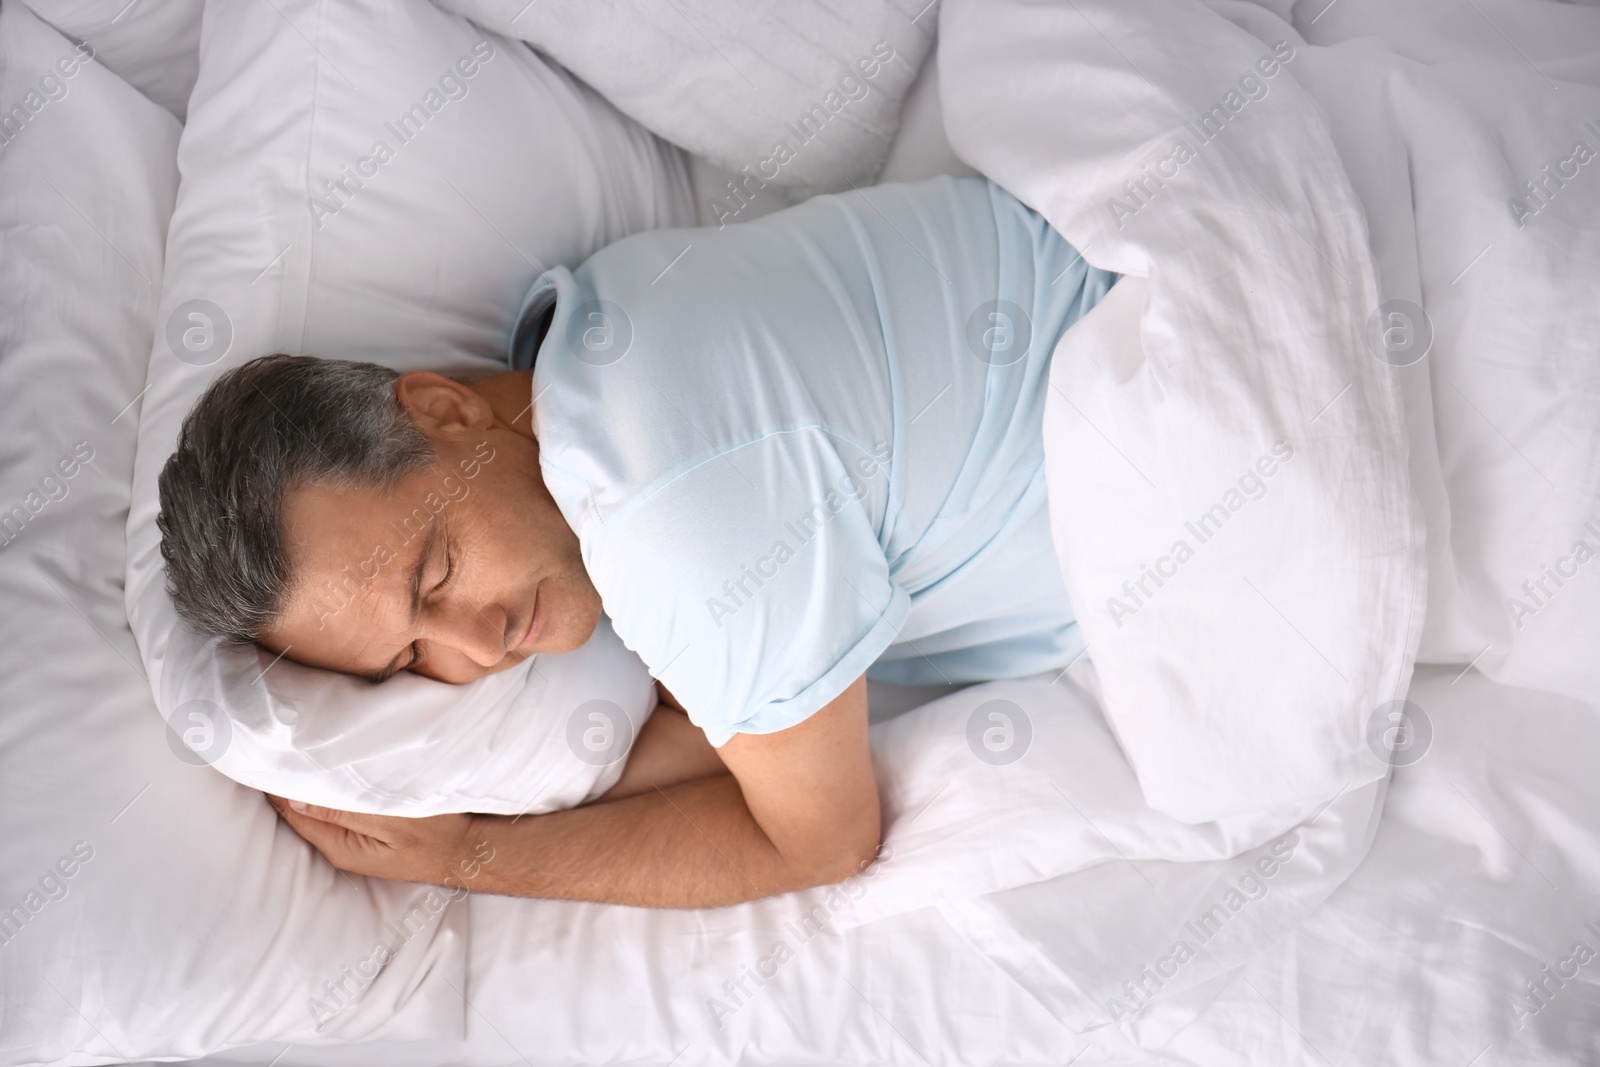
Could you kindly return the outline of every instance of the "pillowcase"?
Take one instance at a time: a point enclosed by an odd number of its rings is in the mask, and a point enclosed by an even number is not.
[[[590,700],[606,700],[634,725],[652,706],[649,680],[604,628],[584,657],[544,657],[469,687],[406,678],[382,687],[351,683],[237,645],[199,638],[183,627],[168,600],[159,549],[157,476],[194,401],[217,375],[256,356],[277,351],[370,360],[401,369],[501,369],[515,312],[532,280],[552,263],[575,263],[629,231],[693,222],[684,158],[520,43],[497,38],[423,0],[291,0],[267,5],[211,2],[206,9],[198,80],[178,154],[184,178],[168,239],[168,266],[143,408],[129,522],[128,610],[160,709],[197,737],[213,765],[256,786],[294,789],[300,799],[343,808],[413,815],[433,813],[442,791],[476,792],[485,810],[524,810],[503,793],[491,765],[470,783],[418,769],[455,767],[465,744],[510,760],[509,737],[551,768],[549,803],[575,803],[621,770],[576,759],[564,741],[568,717]],[[545,708],[541,693],[574,701],[571,707]],[[372,757],[343,774],[342,760]]]
[[[416,817],[463,811],[497,814],[535,814],[574,807],[601,794],[620,778],[629,747],[656,704],[655,684],[639,657],[626,649],[603,617],[592,639],[571,654],[542,657],[463,686],[446,685],[403,672],[378,687],[362,679],[309,669],[285,661],[261,676],[270,659],[176,627],[165,654],[173,729],[195,741],[196,755],[236,781],[264,791],[338,809]]]
[[[46,21],[76,42],[87,42],[92,48],[97,61],[183,121],[196,76],[203,0],[30,0],[29,6]]]
[[[558,61],[651,130],[732,172],[732,177],[705,199],[716,222],[745,220],[748,205],[767,184],[791,192],[791,200],[871,182],[882,164],[897,126],[901,101],[933,41],[938,0],[871,0],[838,6],[810,0],[774,7],[731,0],[675,0],[667,4],[640,4],[609,0],[439,0],[441,5],[501,34],[526,40]]]
[[[177,186],[178,123],[16,2],[0,6],[0,100],[38,109],[0,145],[0,425],[0,709],[0,1065],[190,1058],[226,1045],[263,1040],[459,1035],[462,1030],[466,910],[430,887],[343,878],[286,828],[262,798],[191,762],[157,719],[123,610],[124,538],[137,404],[155,321],[166,230]]]

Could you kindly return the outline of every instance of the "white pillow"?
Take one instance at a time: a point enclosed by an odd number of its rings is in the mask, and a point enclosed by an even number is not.
[[[203,0],[29,0],[29,5],[42,18],[73,40],[90,44],[98,61],[183,121],[196,76]]]
[[[54,72],[29,122],[0,149],[0,426],[0,706],[0,1063],[81,1063],[192,1057],[226,1045],[262,1040],[458,1035],[465,1019],[459,993],[465,958],[465,910],[428,887],[343,878],[284,826],[260,796],[182,758],[155,714],[123,610],[124,538],[136,410],[154,325],[166,230],[177,185],[178,122],[97,63],[56,65],[76,48],[18,3],[0,6],[0,101],[25,101]],[[411,930],[392,961],[371,979],[347,980],[345,967],[372,972],[374,945],[399,937],[386,924],[405,921]],[[319,1031],[310,1002],[328,981],[347,983],[338,1009]]]
[[[209,761],[243,782],[335,807],[414,816],[471,806],[501,812],[570,805],[610,784],[622,767],[566,745],[568,720],[604,700],[615,731],[640,724],[652,705],[645,669],[603,627],[580,655],[543,658],[465,688],[406,677],[377,688],[193,634],[180,624],[167,596],[159,549],[157,476],[196,397],[222,372],[263,353],[284,352],[372,360],[400,369],[502,367],[509,333],[524,292],[548,265],[578,263],[603,245],[638,229],[693,223],[684,158],[521,44],[494,37],[422,0],[288,0],[258,5],[213,1],[206,10],[198,80],[179,150],[183,180],[168,240],[168,267],[142,415],[129,523],[128,612],[162,712],[198,729]],[[548,773],[532,795],[514,790],[504,771],[517,760]]]
[[[281,663],[255,684],[272,657],[226,647],[219,639],[198,637],[179,625],[171,634],[163,692],[170,695],[174,728],[199,730],[197,754],[236,781],[264,791],[338,809],[418,817],[465,810],[493,814],[540,813],[574,807],[601,794],[620,778],[629,747],[656,704],[654,682],[638,657],[626,649],[603,617],[594,637],[572,654],[544,657],[464,686],[450,686],[402,672],[378,689],[364,680]]]
[[[519,38],[546,52],[651,130],[733,172],[733,179],[706,200],[718,221],[743,221],[750,215],[745,206],[766,184],[794,192],[793,199],[871,182],[883,163],[898,122],[901,101],[933,42],[938,0],[863,0],[845,5],[806,0],[775,7],[738,0],[674,0],[666,4],[640,4],[611,0],[438,0],[442,5],[506,36]]]

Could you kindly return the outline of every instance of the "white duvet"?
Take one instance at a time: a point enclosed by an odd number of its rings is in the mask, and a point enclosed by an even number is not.
[[[1600,588],[1587,569],[1600,548],[1600,408],[1595,402],[1600,346],[1600,49],[1593,12],[1547,3],[1477,4],[1442,22],[1436,4],[1341,2],[1301,16],[1312,44],[1281,18],[1294,3],[1178,2],[1044,4],[951,2],[945,10],[941,54],[948,133],[961,156],[1041,209],[1095,264],[1149,276],[1148,296],[1136,323],[1126,318],[1118,355],[1058,359],[1056,431],[1124,466],[1081,475],[1138,494],[1130,462],[1170,495],[1189,477],[1205,481],[1184,517],[1198,513],[1247,462],[1204,470],[1177,456],[1169,444],[1195,432],[1171,421],[1253,411],[1286,430],[1301,418],[1324,437],[1384,386],[1402,396],[1412,501],[1388,499],[1388,509],[1339,509],[1371,547],[1420,509],[1426,521],[1427,607],[1419,654],[1424,661],[1471,663],[1505,683],[1587,697],[1600,685]],[[1138,628],[1147,612],[1110,618],[1114,579],[1141,572],[1140,544],[1111,573],[1089,573],[1084,558],[1066,562],[1074,599],[1107,636]],[[1312,596],[1328,598],[1333,611],[1301,614],[1273,602],[1343,674],[1358,637],[1317,633],[1318,615],[1340,619],[1338,583],[1306,576]],[[1325,488],[1341,496],[1366,490],[1374,441],[1347,442],[1347,469]],[[1285,553],[1308,542],[1326,547],[1315,531],[1285,530],[1276,542]],[[1091,523],[1057,530],[1069,547],[1097,543]],[[1280,47],[1294,50],[1270,79],[1255,64]],[[1228,533],[1272,500],[1278,486],[1229,520]],[[1101,542],[1091,561],[1109,571],[1117,544]],[[1217,135],[1198,128],[1218,107],[1227,113]],[[1102,671],[1116,654],[1114,639],[1092,652]],[[1199,398],[1231,405],[1205,414],[1184,405]],[[1145,597],[1154,616],[1173,597]],[[1188,140],[1193,158],[1180,158],[1173,145]]]
[[[1097,266],[1138,274],[1057,348],[1046,428],[1056,544],[1104,689],[1104,711],[1152,806],[1177,815],[1314,791],[1343,776],[1345,789],[1330,810],[1299,829],[1305,840],[1331,816],[1344,825],[1319,841],[1321,871],[1291,893],[1228,903],[1250,945],[1229,960],[1209,944],[1198,969],[1177,948],[1197,948],[1192,920],[1225,896],[1227,866],[1203,864],[1152,889],[1115,865],[1078,880],[1071,902],[1097,918],[1081,930],[1052,922],[1044,955],[1017,914],[991,922],[987,904],[946,905],[946,914],[1017,973],[1045,974],[1074,1030],[1130,1021],[1158,996],[1180,1004],[1147,1038],[1208,999],[1202,984],[1282,936],[1299,904],[1283,898],[1332,890],[1366,851],[1357,797],[1382,798],[1361,767],[1376,752],[1403,764],[1425,757],[1436,723],[1406,696],[1412,657],[1476,665],[1507,683],[1590,698],[1600,681],[1600,584],[1584,571],[1600,548],[1600,408],[1595,401],[1600,231],[1600,139],[1596,20],[1568,22],[1590,51],[1556,34],[1557,8],[1530,19],[1564,53],[1547,77],[1537,65],[1484,61],[1484,42],[1423,35],[1424,6],[1346,12],[1353,26],[1408,26],[1434,66],[1430,71],[1373,37],[1317,48],[1265,6],[1233,3],[947,2],[940,55],[947,129],[957,153],[1044,213]],[[1234,507],[1226,492],[1281,438],[1296,452]],[[1133,897],[1168,921],[1118,916],[1115,902]],[[1194,527],[1215,500],[1228,508],[1218,530]],[[1204,824],[1179,827],[1175,837],[1199,837]]]
[[[1312,97],[1294,77],[1305,57],[1288,25],[1263,40],[1239,31],[1199,3],[966,6],[950,6],[941,57],[947,128],[961,156],[1036,208],[1097,266],[1141,277],[1062,341],[1055,355],[1045,428],[1053,530],[1070,594],[1102,684],[1106,711],[1152,805],[1190,822],[1322,797],[1380,773],[1365,734],[1368,720],[1405,691],[1424,606],[1423,521],[1411,489],[1396,370],[1372,346],[1366,324],[1380,301],[1361,211]]]

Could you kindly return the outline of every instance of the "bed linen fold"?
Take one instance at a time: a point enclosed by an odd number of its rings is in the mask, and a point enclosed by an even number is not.
[[[1363,213],[1313,99],[1294,77],[1302,57],[1291,28],[1272,41],[1257,40],[1198,3],[954,3],[942,11],[940,58],[947,129],[957,153],[1045,215],[1094,265],[1145,279],[1109,300],[1057,346],[1044,428],[1056,550],[1099,677],[1106,713],[1152,807],[1190,823],[1325,799],[1384,773],[1364,735],[1370,718],[1404,694],[1426,604],[1422,517],[1407,472],[1408,448],[1394,367],[1371,346],[1366,325],[1380,303]]]

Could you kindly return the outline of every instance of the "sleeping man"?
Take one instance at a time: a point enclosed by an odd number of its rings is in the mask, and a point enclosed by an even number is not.
[[[872,859],[880,843],[880,809],[869,751],[865,676],[906,684],[976,682],[1063,668],[1084,652],[1048,534],[1041,428],[1050,357],[1060,335],[1103,296],[1116,277],[1092,268],[1037,215],[988,181],[943,179],[823,197],[739,227],[638,233],[601,251],[575,271],[549,270],[527,296],[512,345],[512,373],[469,382],[311,357],[263,357],[219,378],[190,415],[160,481],[162,546],[175,605],[192,627],[249,641],[313,666],[383,679],[401,670],[458,683],[585,643],[603,612],[680,707],[650,717],[617,787],[594,804],[539,816],[373,817],[279,803],[281,814],[339,868],[389,878],[443,883],[478,855],[472,889],[667,908],[721,905],[840,880]],[[449,505],[398,553],[383,547],[429,495]],[[335,612],[322,590],[354,586],[352,603]],[[472,471],[472,493],[449,493],[455,472]]]

